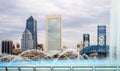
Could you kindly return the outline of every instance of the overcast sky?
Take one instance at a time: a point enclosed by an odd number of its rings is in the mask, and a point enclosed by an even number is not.
[[[108,29],[110,18],[110,4],[111,4],[110,0],[0,0],[0,41],[3,40],[7,39],[12,40],[15,42],[19,42],[21,45],[20,41],[21,43],[22,34],[25,29],[26,21],[31,15],[37,20],[38,36],[38,42],[44,44],[44,48],[45,46],[45,40],[46,22],[46,16],[48,15],[55,14],[62,15],[62,23],[63,45],[65,45],[70,48],[76,48],[76,45],[82,41],[83,33],[89,33],[90,35],[91,45],[93,44],[97,44],[97,25],[107,25],[107,33],[108,35],[109,33],[109,29]],[[109,43],[108,41],[108,37],[110,36],[107,35],[107,44]]]

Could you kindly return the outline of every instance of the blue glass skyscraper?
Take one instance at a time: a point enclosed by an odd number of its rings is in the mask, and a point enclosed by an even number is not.
[[[106,45],[106,26],[100,26],[99,24],[98,28],[97,32],[98,31],[97,44],[100,45]]]
[[[33,48],[36,49],[37,49],[37,21],[31,16],[27,19],[26,24],[26,29],[28,29],[32,34],[33,44]]]
[[[86,47],[90,45],[90,35],[88,34],[83,34],[83,46]]]

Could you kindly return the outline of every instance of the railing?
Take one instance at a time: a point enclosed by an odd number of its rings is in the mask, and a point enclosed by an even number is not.
[[[120,66],[11,66],[7,67],[1,66],[0,69],[0,71],[120,71]]]

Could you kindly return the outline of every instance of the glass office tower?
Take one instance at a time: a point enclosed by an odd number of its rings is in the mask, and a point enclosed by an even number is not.
[[[32,34],[33,44],[33,48],[36,49],[37,49],[37,21],[31,16],[27,19],[26,24],[26,29],[28,29]]]
[[[62,36],[60,35],[62,35],[61,31],[62,32],[61,26],[62,28],[61,24],[62,26],[61,21],[61,16],[59,15],[50,15],[46,17],[47,22],[46,23],[46,44],[47,52],[50,53],[57,53],[61,52],[62,44]]]
[[[84,48],[90,45],[90,35],[88,34],[83,34],[83,44]]]
[[[106,26],[101,26],[100,24],[97,28],[98,33],[97,31],[98,35],[97,36],[97,45],[103,46],[101,45],[106,45]]]

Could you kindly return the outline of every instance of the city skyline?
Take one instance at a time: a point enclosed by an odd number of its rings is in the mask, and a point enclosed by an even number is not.
[[[3,3],[1,4],[0,5],[0,11],[1,9],[0,16],[1,14],[0,21],[0,41],[5,39],[9,39],[20,43],[21,35],[24,30],[26,24],[25,23],[26,18],[27,18],[31,15],[33,15],[38,22],[38,43],[43,43],[45,48],[45,37],[46,29],[45,31],[46,18],[45,20],[46,15],[51,14],[57,14],[62,15],[63,21],[62,19],[63,27],[63,45],[67,45],[66,46],[71,48],[73,47],[75,48],[77,44],[81,42],[83,33],[90,33],[91,37],[90,36],[91,40],[90,39],[91,45],[93,44],[97,44],[97,25],[107,25],[108,28],[109,23],[110,1],[108,0],[100,1],[102,0],[93,0],[92,2],[88,0],[77,0],[73,1],[73,0],[58,1],[54,1],[52,0],[50,3],[48,0],[42,1],[40,0],[40,2],[36,0],[36,1],[31,0],[26,3],[26,1],[22,0],[17,0],[9,2],[5,0],[1,0],[0,3]],[[10,10],[10,12],[6,11],[9,10]],[[108,31],[107,29],[107,33],[109,33]],[[87,26],[88,25],[90,26]],[[108,42],[108,39],[107,40]]]

